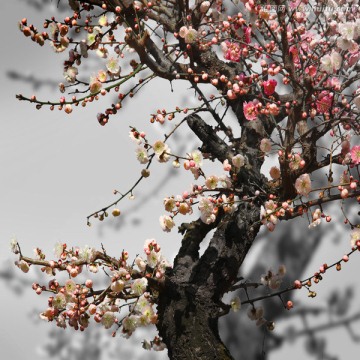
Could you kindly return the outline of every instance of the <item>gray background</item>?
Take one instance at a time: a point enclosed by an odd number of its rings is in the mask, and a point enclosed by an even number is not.
[[[173,109],[176,105],[191,104],[193,95],[183,84],[174,84],[174,95],[167,82],[154,82],[127,104],[105,127],[100,127],[96,119],[96,113],[104,110],[111,98],[107,97],[104,101],[91,104],[85,109],[75,109],[70,116],[62,112],[45,109],[37,111],[33,105],[15,100],[15,93],[32,94],[34,90],[28,81],[8,78],[8,71],[14,71],[44,81],[35,91],[39,99],[58,99],[57,82],[62,81],[62,55],[57,55],[46,45],[41,48],[24,37],[17,29],[17,22],[24,16],[40,28],[44,18],[53,14],[54,6],[45,7],[43,11],[26,5],[25,1],[8,1],[3,3],[3,16],[0,24],[3,41],[1,53],[1,96],[0,167],[1,175],[0,198],[0,283],[2,319],[0,324],[0,348],[3,359],[21,360],[24,356],[34,359],[41,359],[41,344],[49,343],[49,336],[55,325],[37,320],[39,312],[47,306],[47,295],[37,296],[31,289],[31,282],[39,278],[37,268],[25,275],[15,268],[16,277],[5,282],[4,277],[15,258],[9,251],[9,240],[15,235],[21,245],[23,253],[31,255],[34,247],[38,246],[51,257],[54,244],[58,241],[81,246],[88,245],[100,247],[101,241],[110,254],[119,254],[123,248],[128,250],[131,257],[141,252],[144,240],[153,237],[157,239],[168,259],[172,259],[181,240],[175,231],[167,235],[160,230],[158,219],[163,213],[162,200],[165,196],[179,193],[193,183],[191,177],[183,171],[171,171],[171,165],[154,165],[150,178],[135,191],[136,199],[119,205],[124,214],[118,219],[109,219],[103,223],[95,222],[91,228],[86,226],[86,215],[113,201],[112,189],[126,191],[138,177],[142,167],[135,160],[135,147],[128,137],[129,124],[146,131],[153,140],[161,139],[164,132],[172,129],[170,124],[164,128],[149,124],[149,114],[160,108]],[[347,286],[353,286],[356,296],[350,304],[349,314],[358,312],[359,293],[358,289],[359,257],[356,253],[340,273],[330,272],[317,288],[317,299],[307,299],[305,292],[299,292],[294,299],[306,305],[324,306],[330,291],[337,290],[341,294]],[[309,275],[324,262],[332,263],[349,250],[349,235],[340,224],[323,242],[304,274]],[[129,358],[136,358],[141,355],[150,358],[150,353],[142,353],[139,343],[150,335],[140,331],[134,340],[104,337],[88,334],[88,347],[100,341],[108,348]],[[341,359],[355,359],[359,344],[352,341],[342,326],[323,334],[328,340],[327,351]],[[271,359],[303,359],[310,355],[304,351],[304,339],[300,338],[292,343],[288,341],[281,350],[271,355]],[[176,146],[190,152],[199,145],[186,135],[179,134]],[[76,334],[72,339],[73,355],[82,348],[85,334]],[[261,254],[261,244],[257,244],[246,263],[249,269]],[[277,324],[277,331],[282,334],[289,327],[289,320]],[[314,324],[327,323],[327,318],[315,317]],[[360,323],[353,323],[354,330],[360,335]],[[305,242],[307,235],[307,227],[304,223],[303,234]],[[156,359],[167,358],[163,354],[156,354]],[[23,292],[13,290],[27,287]],[[104,353],[104,360],[112,354]]]

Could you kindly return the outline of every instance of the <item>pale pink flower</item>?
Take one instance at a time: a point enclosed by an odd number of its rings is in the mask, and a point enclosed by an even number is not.
[[[146,164],[149,160],[147,152],[145,148],[143,147],[138,147],[136,151],[136,155],[137,159],[140,163],[141,164]]]
[[[174,198],[165,198],[164,200],[164,204],[165,210],[169,212],[173,211],[173,210],[175,206],[176,202]]]
[[[342,50],[349,50],[355,46],[356,44],[353,40],[349,40],[342,38],[338,38],[336,43],[338,47]]]
[[[333,67],[334,72],[340,69],[342,61],[342,57],[338,52],[334,51],[331,55],[331,60]]]
[[[166,148],[166,144],[164,143],[160,140],[156,141],[153,145],[153,149],[156,155],[160,156],[165,150]]]
[[[299,153],[295,153],[292,157],[290,162],[289,163],[289,168],[293,171],[297,170],[302,167],[301,164],[302,160],[303,160],[300,154]]]
[[[101,322],[103,326],[107,329],[111,328],[111,327],[115,322],[115,318],[116,320],[114,313],[110,311],[106,311],[108,312],[105,312],[101,319]]]
[[[124,331],[131,334],[132,333],[135,331],[139,324],[139,316],[134,315],[130,315],[130,316],[124,318],[122,323]]]
[[[219,178],[220,185],[225,188],[231,188],[232,184],[231,178],[228,175],[227,177],[225,174],[223,176],[222,174]]]
[[[64,294],[63,293],[59,293],[54,297],[52,305],[56,309],[64,309],[66,306],[66,298]]]
[[[198,32],[194,29],[189,29],[186,33],[184,38],[185,42],[189,44],[193,43],[197,40],[198,36]]]
[[[183,38],[185,38],[186,35],[188,31],[188,28],[186,26],[182,26],[179,31],[179,36]]]
[[[200,5],[200,12],[202,13],[206,13],[209,9],[211,4],[210,1],[202,1],[202,3]]]
[[[263,138],[260,143],[260,150],[265,153],[270,152],[271,150],[271,143],[270,139],[266,138]]]
[[[325,54],[321,59],[321,64],[320,69],[328,73],[333,73],[340,69],[342,61],[342,57],[338,52],[334,51],[330,54]]]
[[[25,273],[27,273],[29,271],[30,267],[28,263],[26,261],[22,260],[20,261],[16,261],[15,264],[17,267]]]
[[[108,24],[108,20],[106,15],[102,15],[98,20],[98,24],[103,27],[103,26],[107,26]]]
[[[358,53],[350,54],[350,55],[347,60],[348,64],[350,67],[354,65],[359,61],[360,57],[360,52],[356,52]]]
[[[201,217],[201,219],[204,223],[209,224],[213,223],[216,219],[216,215],[214,214],[207,215],[201,214],[200,219]]]
[[[106,67],[109,72],[114,75],[118,75],[120,73],[121,69],[118,62],[118,59],[111,57],[106,64]]]
[[[202,214],[208,215],[212,213],[214,209],[213,203],[207,198],[204,197],[200,199],[199,204],[199,210],[200,210]]]
[[[196,150],[191,153],[191,159],[194,161],[196,169],[201,167],[203,163],[202,162],[203,158],[202,153],[198,150]]]
[[[144,260],[139,256],[137,258],[136,256],[135,263],[138,267],[140,271],[144,271],[146,268],[146,264]]]
[[[71,294],[76,290],[76,283],[72,280],[70,279],[65,282],[65,286],[64,286],[66,293]]]
[[[172,217],[168,216],[169,215],[164,215],[159,218],[160,225],[163,231],[168,232],[172,231],[171,230],[175,225],[175,224]]]
[[[245,165],[245,157],[243,155],[239,154],[235,155],[237,156],[232,157],[232,163],[237,170],[238,170]]]
[[[358,144],[357,146],[353,146],[353,147],[350,152],[351,153],[351,157],[352,163],[356,165],[360,164],[360,147]]]
[[[298,194],[301,195],[308,196],[311,190],[311,180],[309,174],[302,174],[296,179],[295,184],[295,188]]]
[[[96,78],[98,77],[91,77],[90,81],[89,88],[91,94],[96,94],[100,91],[102,87],[102,83]]]
[[[135,295],[139,296],[143,294],[146,290],[148,284],[148,280],[144,277],[139,279],[134,280],[133,284],[131,286],[132,291]]]
[[[12,238],[10,242],[10,248],[13,253],[17,254],[19,253],[18,246],[18,242],[16,238]]]
[[[353,247],[355,246],[357,241],[360,240],[360,228],[355,228],[351,233],[350,235],[351,245]]]
[[[76,67],[72,66],[67,68],[66,72],[63,73],[65,80],[69,83],[74,83],[76,79],[76,75],[78,75],[78,69]]]
[[[160,254],[154,250],[151,250],[149,255],[147,255],[146,260],[148,264],[151,268],[155,268],[155,267],[158,263],[160,259]]]
[[[231,164],[230,166],[229,162],[228,159],[224,160],[223,165],[224,172],[225,171],[230,171],[231,169]]]
[[[103,70],[99,70],[98,72],[97,79],[102,83],[104,83],[106,81],[107,77],[107,73]]]
[[[230,304],[232,311],[237,312],[240,310],[241,306],[241,302],[239,297],[237,296],[233,298],[232,298],[230,302]]]
[[[207,188],[212,190],[215,189],[218,183],[218,177],[217,177],[213,175],[208,177],[207,176],[205,183],[205,184]]]
[[[111,286],[110,286],[112,291],[118,293],[122,292],[123,288],[124,290],[125,282],[121,280],[115,280],[117,281],[112,281]]]
[[[321,62],[320,69],[325,72],[330,73],[332,72],[332,65],[331,58],[329,54],[325,54],[321,59]]]
[[[192,212],[192,209],[190,205],[186,202],[182,202],[182,204],[181,202],[178,208],[179,213],[185,215]]]
[[[354,39],[356,26],[355,22],[345,22],[347,23],[342,23],[338,24],[338,31],[342,38],[349,41]]]

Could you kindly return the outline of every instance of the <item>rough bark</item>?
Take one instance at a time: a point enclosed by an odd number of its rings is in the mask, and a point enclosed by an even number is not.
[[[175,262],[174,269],[169,272],[164,287],[159,295],[158,308],[159,320],[157,326],[160,335],[168,347],[168,352],[170,359],[220,359],[232,359],[231,354],[220,339],[218,328],[218,319],[226,307],[221,301],[224,294],[236,281],[239,268],[255,238],[260,225],[252,225],[259,220],[260,206],[253,204],[244,203],[240,204],[238,210],[232,214],[223,215],[205,253],[199,259],[198,254],[198,246],[189,247],[189,253],[185,255],[185,250],[179,252]],[[205,235],[205,231],[199,231],[199,227],[212,226],[194,222],[188,229],[182,244],[199,243]],[[183,258],[187,259],[188,272],[183,271],[184,263]]]

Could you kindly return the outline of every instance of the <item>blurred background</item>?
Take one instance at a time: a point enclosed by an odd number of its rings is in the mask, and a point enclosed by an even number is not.
[[[59,99],[57,84],[62,80],[64,54],[55,54],[49,46],[40,47],[24,37],[17,28],[17,22],[24,17],[41,29],[44,19],[60,12],[56,5],[57,1],[43,0],[15,0],[3,3],[3,17],[0,23],[3,42],[0,77],[2,117],[0,136],[1,185],[0,190],[0,284],[2,319],[0,326],[0,347],[4,359],[19,360],[26,356],[32,359],[78,359],[99,360],[122,358],[167,359],[166,352],[159,353],[142,350],[141,343],[144,339],[151,340],[155,333],[138,329],[129,341],[121,337],[111,338],[110,333],[99,326],[92,326],[84,333],[77,333],[70,329],[66,331],[39,319],[38,314],[47,307],[47,295],[37,296],[31,289],[32,282],[49,281],[38,269],[32,269],[27,276],[14,266],[15,257],[9,250],[10,238],[17,237],[23,253],[32,256],[34,247],[39,247],[51,258],[54,244],[58,241],[81,246],[88,245],[99,248],[102,243],[109,254],[115,255],[126,249],[132,258],[141,252],[145,238],[156,238],[167,258],[172,261],[181,240],[176,231],[166,234],[160,229],[158,219],[163,212],[162,198],[179,193],[191,185],[192,178],[183,171],[177,171],[168,166],[153,164],[150,177],[135,190],[135,199],[120,203],[121,217],[101,222],[94,221],[91,227],[86,226],[86,216],[115,200],[112,190],[126,191],[138,179],[142,167],[135,161],[135,147],[128,136],[130,125],[146,131],[149,137],[155,141],[171,130],[173,125],[162,127],[149,124],[150,114],[161,108],[172,109],[178,106],[191,106],[194,97],[185,84],[173,83],[173,94],[168,82],[153,82],[125,104],[124,108],[104,127],[99,126],[95,116],[111,101],[110,97],[81,109],[75,108],[71,115],[44,108],[38,112],[33,105],[15,100],[15,94],[21,93],[27,96],[35,93],[39,99]],[[291,294],[295,307],[290,313],[284,310],[278,297],[264,303],[266,319],[276,321],[276,330],[272,333],[264,332],[247,319],[246,309],[222,319],[220,323],[222,337],[236,359],[289,359],[355,359],[360,349],[360,333],[359,284],[360,258],[356,253],[339,273],[332,271],[326,274],[323,281],[314,288],[318,295],[314,300],[301,291]],[[333,215],[333,223],[309,231],[305,220],[279,225],[274,233],[263,232],[245,263],[241,274],[253,281],[259,281],[261,275],[271,267],[276,270],[283,263],[289,270],[288,281],[309,276],[324,262],[333,263],[349,250],[349,233]],[[193,150],[200,145],[185,128],[170,142],[170,147],[182,153]],[[355,223],[358,209],[352,209]]]

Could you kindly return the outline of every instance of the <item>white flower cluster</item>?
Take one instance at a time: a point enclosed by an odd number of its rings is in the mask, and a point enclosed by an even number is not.
[[[273,200],[269,200],[264,203],[264,206],[261,207],[261,213],[260,211],[261,220],[262,224],[266,224],[267,227],[269,231],[273,231],[275,229],[275,225],[279,222],[278,221],[279,216],[283,216],[285,213],[285,209],[281,207],[275,202]]]

